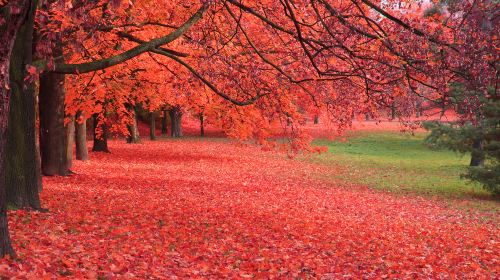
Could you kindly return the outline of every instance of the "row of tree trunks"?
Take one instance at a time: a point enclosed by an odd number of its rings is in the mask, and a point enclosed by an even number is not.
[[[162,110],[161,119],[161,131],[162,135],[166,135],[168,130],[167,111],[170,117],[171,131],[171,137],[176,138],[182,137],[182,116],[183,114],[180,106],[175,106],[168,110]],[[129,135],[127,138],[127,143],[137,143],[141,140],[139,139],[138,124],[138,114],[137,110],[134,110],[134,119],[132,124],[128,126]],[[155,112],[150,112],[148,117],[149,121],[149,128],[150,140],[156,140],[156,116]],[[204,126],[204,115],[199,113],[200,127],[200,136],[204,137],[205,133]]]

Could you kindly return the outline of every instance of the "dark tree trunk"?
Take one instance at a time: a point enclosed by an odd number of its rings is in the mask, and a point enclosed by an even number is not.
[[[36,8],[35,1],[25,0],[14,0],[8,2],[7,6],[2,9],[0,16],[5,19],[0,25],[0,258],[7,254],[14,256],[14,252],[12,248],[8,227],[6,207],[6,187],[3,178],[5,178],[5,155],[7,143],[7,132],[9,120],[10,94],[9,86],[10,82],[10,60],[16,36],[19,29],[24,23],[27,18],[26,16],[31,7]],[[20,8],[18,14],[9,14],[9,6],[15,6]]]
[[[162,135],[167,135],[167,112],[168,111],[164,110],[162,112],[162,123],[161,121],[162,126],[161,131]]]
[[[129,134],[129,135],[127,138],[127,143],[139,143],[140,141],[140,137],[138,129],[138,120],[137,107],[134,107],[130,109],[133,113],[133,119],[131,124],[127,126]]]
[[[107,126],[104,120],[100,121],[100,119],[99,114],[94,114],[94,118],[93,116],[94,122],[93,126],[94,128],[94,138],[93,147],[92,151],[97,152],[104,152],[108,153],[110,152],[108,148],[107,137]]]
[[[88,160],[87,137],[86,120],[82,118],[83,116],[82,112],[78,111],[76,115],[75,126],[76,159],[84,161]]]
[[[318,124],[319,122],[319,116],[315,115],[317,116],[314,116],[314,124]]]
[[[369,121],[371,118],[371,114],[369,113],[365,113],[365,121]]]
[[[71,169],[73,161],[73,151],[75,143],[75,116],[73,116],[72,118],[71,116],[71,121],[67,124],[66,128],[67,134],[67,152],[66,150],[67,163],[68,169]]]
[[[204,137],[205,136],[204,123],[204,117],[203,113],[201,113],[199,114],[200,126],[200,137]]]
[[[475,139],[473,143],[473,150],[471,154],[471,157],[470,166],[476,166],[474,167],[480,166],[484,166],[484,163],[485,159],[483,150],[484,148],[484,143],[482,139]]]
[[[156,120],[154,112],[151,112],[149,118],[150,116],[150,139],[152,140],[156,140],[156,136],[155,129],[156,131],[155,123],[156,125]]]
[[[66,176],[70,173],[67,159],[67,148],[68,144],[67,133],[64,123],[65,115],[65,90],[64,86],[65,78],[63,74],[49,73],[41,76],[40,83],[39,105],[40,117],[40,145],[42,174],[49,176],[57,175]],[[54,49],[56,56],[62,56],[62,47],[59,43]],[[57,63],[63,62],[62,59],[57,59]]]
[[[396,110],[396,105],[393,103],[390,108],[391,110],[391,120],[397,119],[396,118],[397,113]]]
[[[180,108],[180,106],[176,106],[169,110],[169,113],[171,121],[171,136],[174,138],[178,138],[182,137],[182,129],[181,125],[182,119],[182,112]]]
[[[5,179],[7,204],[17,208],[30,208],[40,210],[39,189],[41,188],[39,178],[37,162],[36,137],[36,102],[34,81],[28,80],[24,81],[27,74],[26,70],[26,65],[31,64],[33,57],[32,52],[33,38],[34,8],[28,19],[18,32],[10,62],[10,79],[11,95],[6,160],[6,164]]]

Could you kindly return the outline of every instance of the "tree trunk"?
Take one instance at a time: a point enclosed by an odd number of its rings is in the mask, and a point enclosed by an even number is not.
[[[391,106],[391,120],[397,119],[396,118],[396,113],[397,115],[396,109],[396,105],[393,103]]]
[[[416,103],[416,116],[417,118],[422,116],[423,114],[423,109],[422,102],[421,100],[417,100]]]
[[[181,125],[182,119],[182,112],[180,108],[180,106],[176,106],[169,110],[169,113],[171,121],[171,136],[174,138],[178,138],[182,137],[182,129]]]
[[[314,118],[314,124],[319,124],[319,116],[315,115]]]
[[[7,254],[14,256],[14,252],[12,248],[8,227],[6,207],[6,189],[4,180],[5,176],[5,155],[7,143],[7,133],[9,121],[10,95],[10,60],[17,32],[27,19],[26,15],[30,9],[34,10],[36,8],[35,1],[25,0],[12,0],[3,9],[0,16],[6,20],[0,23],[0,258]],[[9,6],[14,6],[19,7],[17,14],[9,14]]]
[[[140,141],[140,137],[138,129],[138,120],[137,111],[136,107],[134,107],[130,110],[133,112],[133,119],[131,124],[127,126],[129,134],[129,135],[127,138],[127,143],[139,143]]]
[[[5,173],[6,198],[7,204],[17,208],[30,208],[40,210],[39,189],[41,188],[38,173],[36,152],[36,105],[35,88],[33,80],[24,80],[27,74],[26,65],[31,64],[33,59],[32,48],[33,50],[33,29],[35,9],[32,9],[28,19],[18,32],[13,51],[10,60],[10,80],[11,94],[7,145]]]
[[[484,143],[482,139],[475,139],[473,143],[473,149],[471,155],[470,167],[471,166],[477,167],[480,166],[484,166],[484,163],[485,159],[483,150],[484,148]]]
[[[40,150],[39,139],[39,130],[36,129],[35,132],[36,132],[35,139],[35,145],[36,151],[35,155],[36,157],[36,170],[38,185],[38,189],[40,193],[43,189],[42,179],[41,162]]]
[[[164,110],[162,112],[162,127],[161,131],[162,135],[167,135],[167,112],[168,111]]]
[[[67,134],[67,151],[66,153],[68,170],[72,168],[73,151],[75,143],[75,116],[71,116],[71,121],[67,124],[66,128]]]
[[[205,136],[204,123],[204,117],[203,113],[201,113],[199,114],[200,126],[200,137],[204,137]]]
[[[76,153],[76,159],[79,160],[84,161],[88,160],[87,139],[86,119],[83,119],[83,115],[81,111],[78,111],[76,115],[75,122],[75,131]]]
[[[67,133],[64,123],[65,115],[65,87],[64,89],[65,77],[63,74],[49,73],[41,76],[40,83],[39,105],[40,117],[40,145],[42,174],[49,176],[57,175],[66,176],[70,173],[67,159],[67,148],[68,144]],[[54,55],[62,57],[62,47],[59,41],[54,50]],[[61,58],[56,60],[56,64],[63,62]]]
[[[156,128],[155,129],[156,120],[154,112],[151,112],[150,115],[150,139],[152,140],[156,140],[156,136],[155,132]]]
[[[107,137],[107,126],[105,122],[105,120],[100,120],[99,114],[94,114],[94,126],[93,124],[94,130],[94,140],[93,147],[92,151],[97,152],[104,152],[108,153],[110,152],[108,148]]]

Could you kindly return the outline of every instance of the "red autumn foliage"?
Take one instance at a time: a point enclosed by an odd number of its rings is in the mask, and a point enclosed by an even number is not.
[[[110,143],[113,154],[94,153],[89,162],[75,162],[74,170],[77,174],[68,178],[58,177],[44,178],[43,204],[51,211],[47,213],[18,211],[9,213],[11,231],[19,259],[15,262],[7,259],[0,261],[0,275],[7,278],[30,279],[54,279],[58,277],[101,279],[184,279],[247,278],[270,279],[313,278],[331,279],[346,278],[427,278],[492,279],[499,275],[500,231],[498,217],[479,212],[449,208],[442,202],[414,197],[396,196],[350,184],[323,179],[336,173],[335,169],[285,158],[280,154],[264,152],[253,146],[246,146],[220,139],[203,142],[196,140],[149,142],[130,146],[118,140]]]

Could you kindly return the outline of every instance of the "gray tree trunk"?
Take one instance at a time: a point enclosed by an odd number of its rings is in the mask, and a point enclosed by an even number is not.
[[[78,111],[76,116],[75,127],[76,159],[79,160],[84,161],[88,160],[87,138],[87,134],[86,121],[87,120],[81,119],[83,115],[81,111]]]

